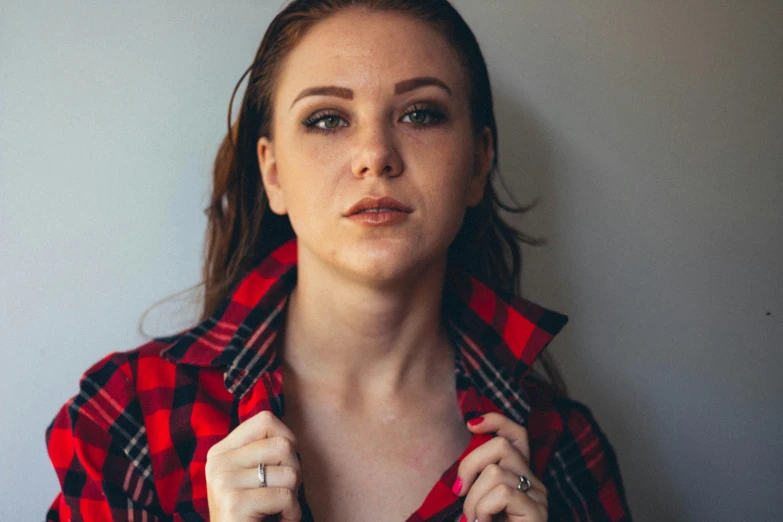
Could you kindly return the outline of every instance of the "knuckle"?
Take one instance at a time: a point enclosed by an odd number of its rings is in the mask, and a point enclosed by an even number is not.
[[[291,484],[293,488],[298,488],[301,482],[301,472],[295,468],[288,466],[284,466],[285,474],[285,480],[287,484]]]
[[[238,516],[242,507],[243,503],[238,490],[228,491],[224,496],[224,500],[221,511],[225,511],[231,518]]]
[[[507,453],[511,451],[514,448],[510,440],[504,437],[498,437],[499,441],[498,443],[501,447],[502,451]]]
[[[229,478],[227,472],[220,473],[214,474],[209,482],[213,490],[217,492],[227,491],[229,488]]]
[[[291,510],[290,516],[284,519],[286,522],[290,520],[292,522],[301,522],[303,519],[303,515],[301,507],[298,503],[293,505]]]
[[[258,414],[259,420],[263,422],[264,424],[271,423],[275,422],[277,420],[273,413],[269,410],[263,410]]]
[[[490,412],[489,416],[490,415],[492,415],[492,421],[501,424],[505,424],[512,421],[509,417],[498,412]]]
[[[209,455],[205,464],[205,475],[208,479],[213,476],[220,472],[219,460],[213,456],[210,460]]]
[[[504,501],[509,501],[512,497],[515,492],[520,491],[505,484],[499,485],[501,497]]]
[[[207,457],[207,464],[218,455],[219,451],[218,443],[210,447],[207,452],[206,459]]]
[[[485,469],[485,473],[492,479],[498,479],[503,476],[503,472],[502,468],[498,465],[493,463],[488,465]]]
[[[291,505],[297,502],[297,500],[292,490],[287,488],[275,488],[275,494],[280,502],[286,505]]]
[[[279,450],[285,454],[289,454],[293,453],[294,448],[292,442],[288,438],[281,436],[277,436],[279,437],[275,437],[275,447]]]
[[[214,474],[214,461],[208,459],[205,463],[205,476],[209,481],[210,477]]]

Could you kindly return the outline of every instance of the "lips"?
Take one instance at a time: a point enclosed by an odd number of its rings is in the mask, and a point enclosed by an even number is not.
[[[352,206],[345,215],[348,216],[364,212],[379,212],[383,210],[390,211],[395,211],[407,213],[411,213],[412,209],[406,205],[391,197],[385,196],[380,198],[365,197]]]

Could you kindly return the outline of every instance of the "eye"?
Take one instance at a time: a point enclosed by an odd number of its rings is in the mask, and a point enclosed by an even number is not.
[[[311,115],[301,122],[306,128],[307,132],[314,132],[322,134],[330,134],[337,131],[340,127],[344,127],[348,126],[348,122],[337,113],[331,110],[322,110]],[[442,111],[432,107],[427,104],[416,104],[403,115],[400,121],[412,124],[415,128],[419,128],[436,125],[443,122],[446,118],[446,114]]]
[[[443,112],[426,106],[417,105],[403,115],[402,120],[403,122],[408,117],[410,123],[417,127],[435,125],[445,120],[446,116]]]
[[[326,111],[319,111],[310,116],[301,123],[306,126],[308,131],[317,132],[327,134],[333,132],[341,126],[347,126],[347,122],[342,117],[335,113]]]
[[[317,125],[323,123],[323,128],[329,129],[338,128],[341,119],[339,116],[329,115],[330,116],[325,116],[320,119],[316,124]]]

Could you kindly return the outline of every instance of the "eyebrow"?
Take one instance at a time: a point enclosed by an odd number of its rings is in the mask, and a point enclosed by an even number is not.
[[[451,95],[452,91],[445,83],[437,78],[427,76],[425,77],[416,77],[396,83],[394,90],[395,95],[399,95],[424,86],[436,86],[441,88]],[[353,99],[353,91],[347,88],[334,86],[318,86],[305,89],[301,91],[293,101],[291,107],[298,101],[307,96],[315,96],[319,95],[326,96],[333,96],[345,99]]]

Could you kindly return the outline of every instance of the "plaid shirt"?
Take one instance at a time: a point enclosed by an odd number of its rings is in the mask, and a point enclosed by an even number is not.
[[[111,353],[87,370],[81,379],[79,393],[63,405],[46,431],[48,452],[62,487],[47,513],[47,521],[209,521],[205,473],[206,451],[240,424],[262,410],[271,410],[279,419],[284,417],[282,364],[273,341],[281,326],[288,297],[296,282],[296,239],[281,246],[243,279],[234,292],[211,317],[191,329],[167,338],[158,338],[129,351]],[[540,379],[523,378],[537,356],[568,321],[567,317],[508,293],[492,290],[468,274],[450,269],[444,289],[443,315],[455,349],[457,399],[465,421],[488,412],[498,412],[528,428],[531,453],[530,468],[549,490],[549,521],[631,521],[614,450],[585,405],[556,395]],[[459,520],[464,499],[451,492],[460,462],[469,452],[493,437],[476,433],[460,457],[442,475],[407,522]],[[298,493],[304,521],[313,521],[302,487]]]

